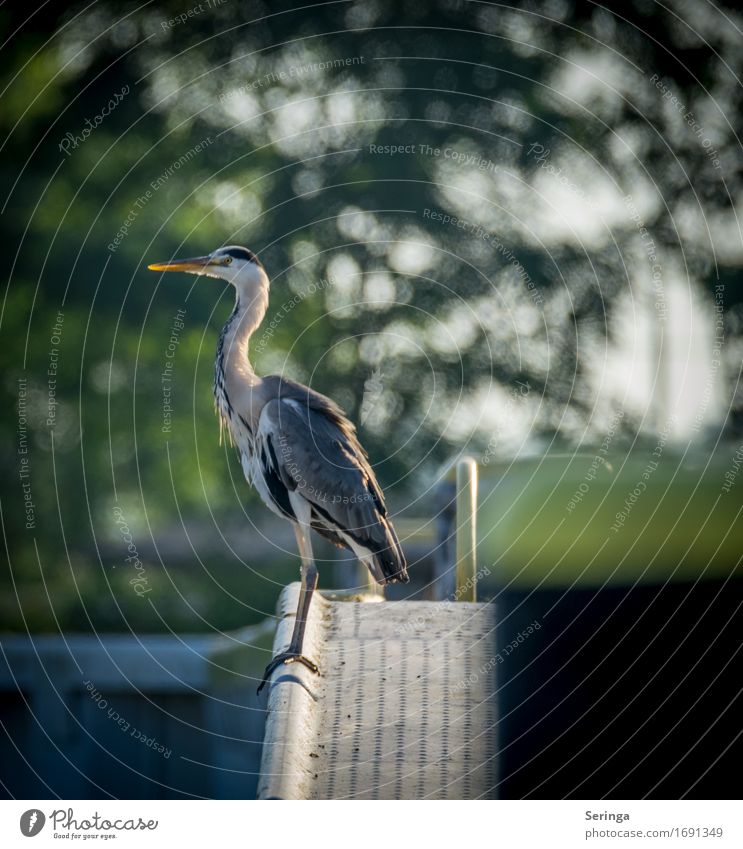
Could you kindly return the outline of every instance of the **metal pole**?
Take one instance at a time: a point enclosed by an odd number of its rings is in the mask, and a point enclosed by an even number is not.
[[[476,602],[476,521],[477,499],[477,464],[472,457],[463,457],[458,461],[456,469],[456,485],[457,489],[456,506],[456,591],[455,600]]]

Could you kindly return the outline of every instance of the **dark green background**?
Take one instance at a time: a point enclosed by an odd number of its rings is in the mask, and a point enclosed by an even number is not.
[[[601,440],[606,418],[593,416],[595,396],[585,370],[613,333],[613,306],[628,286],[627,255],[637,251],[637,229],[628,214],[599,245],[553,242],[547,250],[525,234],[532,208],[505,204],[471,213],[523,266],[539,292],[537,319],[517,326],[503,305],[514,290],[503,251],[483,249],[481,238],[424,217],[425,208],[460,216],[469,204],[441,181],[441,156],[372,154],[368,145],[422,145],[464,151],[532,180],[539,166],[529,148],[541,144],[576,183],[587,167],[599,166],[628,195],[652,179],[662,200],[647,224],[667,266],[674,263],[710,303],[715,285],[724,285],[727,419],[697,438],[702,442],[740,433],[740,265],[733,252],[715,257],[716,224],[741,194],[740,117],[741,45],[722,16],[693,11],[694,28],[653,2],[620,3],[615,14],[590,3],[555,2],[534,6],[455,2],[335,2],[308,8],[230,0],[171,27],[162,24],[190,7],[181,3],[50,3],[34,13],[20,2],[0,8],[2,37],[0,194],[3,204],[2,409],[2,517],[9,561],[0,606],[3,629],[205,630],[236,627],[270,613],[279,586],[296,574],[290,535],[266,523],[266,512],[245,484],[232,450],[218,442],[211,392],[213,351],[232,298],[217,282],[148,273],[146,263],[238,242],[258,251],[273,279],[271,312],[351,259],[365,281],[386,273],[395,286],[395,302],[381,310],[367,301],[334,315],[351,297],[335,286],[304,299],[281,320],[270,343],[254,357],[258,371],[281,371],[335,397],[358,422],[367,380],[381,368],[383,411],[360,431],[394,508],[416,517],[431,513],[424,493],[445,461],[464,447],[483,453],[490,438],[487,421],[451,432],[440,417],[493,379],[509,394],[527,382],[536,404],[527,426],[533,444],[547,448]],[[18,379],[28,382],[30,466],[37,527],[26,530],[18,473]],[[722,166],[714,168],[696,136],[675,121],[649,79],[655,73],[692,108],[715,141]],[[484,324],[452,348],[442,323],[486,299],[504,310],[501,323]],[[132,592],[113,508],[121,507],[146,567],[151,591],[144,600]],[[596,70],[600,82],[586,109],[558,93],[555,81],[579,59]],[[163,434],[161,377],[176,310],[187,310],[174,363],[172,432]],[[391,243],[425,236],[433,257],[420,275],[389,266]],[[57,380],[59,407],[55,429],[46,426],[50,339],[58,311],[64,312]],[[382,331],[420,340],[377,363],[359,339]],[[67,132],[77,134],[126,85],[131,92],[68,157],[58,147]],[[214,139],[137,209],[136,201],[165,170],[205,138]],[[300,64],[363,56],[365,62],[293,75],[287,83],[269,76]],[[237,125],[232,91],[261,79],[250,116]],[[292,100],[290,127],[303,126],[299,140],[284,141],[279,109]],[[647,428],[627,413],[616,445]],[[115,253],[106,249],[133,208],[137,215]],[[469,171],[499,192],[508,183],[501,173]],[[316,111],[303,120],[300,101],[309,99]],[[523,289],[515,305],[531,310],[532,302]],[[633,140],[630,154],[618,139]]]

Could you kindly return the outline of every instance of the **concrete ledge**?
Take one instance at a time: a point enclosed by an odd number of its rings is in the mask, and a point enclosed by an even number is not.
[[[305,653],[320,665],[320,676],[295,663],[274,675],[270,690],[258,795],[262,799],[395,798],[492,798],[497,784],[495,677],[495,612],[492,605],[471,603],[383,602],[372,604],[329,600],[317,595],[313,600],[306,634]],[[280,621],[273,649],[276,654],[288,645],[294,620],[299,584],[285,588],[279,603]]]
[[[322,679],[301,664],[292,664],[273,674],[269,689],[268,712],[257,798],[288,799],[304,798],[306,790],[305,783],[310,779],[306,765],[306,756],[314,730],[316,718],[315,706],[322,688]],[[316,662],[322,671],[324,667],[324,621],[329,618],[329,604],[318,592],[313,598],[305,636],[304,653]],[[277,606],[278,623],[274,643],[274,655],[284,650],[289,644],[295,620],[300,585],[296,583],[284,588]],[[271,740],[270,746],[265,746],[265,740]]]

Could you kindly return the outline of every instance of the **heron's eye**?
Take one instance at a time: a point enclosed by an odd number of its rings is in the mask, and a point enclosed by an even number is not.
[[[233,259],[231,256],[227,256],[224,261],[225,266],[226,265],[230,265],[232,263]]]

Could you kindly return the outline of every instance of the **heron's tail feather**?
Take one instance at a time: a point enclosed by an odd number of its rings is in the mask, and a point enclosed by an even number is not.
[[[372,572],[377,582],[384,585],[396,582],[409,583],[409,578],[406,567],[406,561],[394,528],[386,519],[382,519],[381,523],[385,531],[385,543],[374,550],[372,554],[373,565]]]

